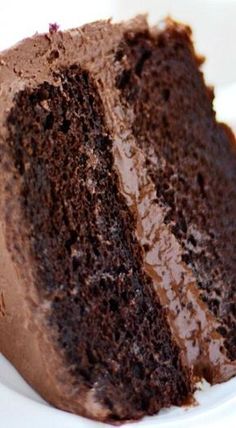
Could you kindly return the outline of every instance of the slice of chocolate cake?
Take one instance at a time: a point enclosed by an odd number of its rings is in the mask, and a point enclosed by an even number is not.
[[[0,296],[4,311],[0,311],[0,350],[43,397],[60,408],[103,421],[135,419],[158,412],[161,408],[186,403],[192,395],[196,379],[203,377],[213,383],[227,380],[236,373],[234,280],[236,272],[234,263],[236,198],[236,154],[233,137],[225,127],[216,123],[212,109],[212,93],[205,87],[191,43],[189,29],[168,21],[164,29],[149,28],[144,18],[140,17],[125,24],[99,22],[66,32],[53,32],[28,39],[0,56],[0,193]]]

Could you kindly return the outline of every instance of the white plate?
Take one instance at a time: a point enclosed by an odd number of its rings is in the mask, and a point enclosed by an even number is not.
[[[0,426],[4,428],[76,428],[84,427],[87,428],[99,428],[106,425],[99,423],[58,410],[50,406],[32,390],[4,357],[0,354]],[[151,417],[147,417],[140,421],[135,423],[125,425],[125,428],[149,428],[157,425],[160,428],[187,428],[205,427],[222,427],[224,422],[225,428],[235,428],[236,422],[236,377],[226,383],[210,387],[206,382],[201,384],[200,389],[194,396],[199,404],[193,407],[187,407],[181,408],[173,407],[170,409],[161,411],[158,415]]]
[[[7,428],[98,428],[106,425],[77,416],[58,410],[50,406],[30,388],[16,371],[3,356],[0,355],[0,428]],[[170,409],[161,411],[158,415],[151,417],[147,417],[140,421],[132,424],[127,424],[124,428],[150,428],[156,426],[160,428],[195,428],[203,427],[213,428],[236,428],[236,377],[226,383],[212,387],[205,383],[201,384],[200,389],[195,395],[198,405],[193,407],[181,408],[174,407]],[[233,87],[217,91],[217,95],[215,106],[218,111],[218,118],[226,121],[232,125],[236,124],[236,115],[234,107],[236,100],[236,85],[231,86]]]

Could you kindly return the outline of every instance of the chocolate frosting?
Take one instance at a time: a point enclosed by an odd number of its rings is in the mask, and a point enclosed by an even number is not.
[[[148,30],[145,17],[139,17],[125,24],[112,24],[108,22],[99,22],[66,32],[57,32],[44,35],[36,35],[0,55],[0,92],[1,96],[0,113],[0,143],[4,148],[7,134],[6,119],[16,93],[26,87],[36,87],[45,80],[54,85],[61,85],[53,73],[60,68],[76,63],[90,71],[96,81],[105,109],[105,119],[113,139],[114,167],[119,180],[120,190],[136,220],[136,236],[143,252],[143,264],[145,272],[152,280],[153,286],[161,303],[166,310],[167,318],[175,341],[181,349],[182,361],[186,366],[191,367],[194,375],[198,378],[203,376],[213,383],[225,381],[236,373],[236,363],[229,360],[226,355],[222,336],[216,332],[218,324],[201,299],[193,273],[182,260],[180,246],[168,227],[163,223],[164,213],[162,209],[156,202],[154,185],[148,176],[144,165],[145,161],[142,151],[138,149],[131,131],[134,114],[131,107],[124,108],[121,104],[119,90],[115,88],[115,79],[121,66],[114,62],[114,52],[122,40],[124,32]],[[4,317],[0,311],[0,349],[20,371],[27,380],[49,401],[61,408],[65,408],[98,419],[105,419],[107,410],[96,403],[93,390],[73,388],[70,376],[63,363],[63,356],[52,340],[51,334],[44,322],[49,307],[47,301],[42,301],[36,290],[36,281],[32,267],[34,262],[27,243],[23,241],[21,257],[16,258],[15,244],[10,238],[17,230],[18,221],[23,222],[17,202],[20,183],[14,179],[14,166],[5,153],[0,163],[1,177],[0,190],[1,194],[0,211],[0,294],[4,300],[5,310]],[[5,220],[8,210],[14,219],[9,227]],[[9,186],[11,186],[11,202],[9,198]],[[157,35],[157,28],[150,30]]]

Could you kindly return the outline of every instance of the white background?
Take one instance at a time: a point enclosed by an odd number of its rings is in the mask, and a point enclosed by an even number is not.
[[[87,22],[111,17],[112,13],[112,0],[25,0],[0,0],[0,50],[4,49],[23,38],[32,35],[36,32],[47,32],[49,23],[57,22],[62,29],[76,27]]]

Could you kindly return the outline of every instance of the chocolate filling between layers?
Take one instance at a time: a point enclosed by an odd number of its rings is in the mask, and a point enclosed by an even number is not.
[[[57,74],[58,86],[43,83],[35,89],[26,89],[18,94],[8,119],[9,143],[15,164],[22,181],[20,202],[23,214],[29,226],[28,233],[36,266],[38,290],[45,300],[52,302],[48,324],[57,331],[58,344],[64,351],[66,360],[75,381],[75,385],[84,384],[95,391],[94,399],[109,410],[111,419],[125,419],[155,413],[162,407],[183,403],[191,391],[189,378],[181,365],[179,350],[173,341],[166,323],[165,313],[160,305],[149,278],[142,270],[142,254],[135,237],[135,222],[119,190],[117,177],[113,169],[112,142],[103,123],[103,107],[95,85],[88,72],[75,65]]]
[[[147,172],[156,186],[157,203],[165,210],[165,222],[183,248],[182,260],[189,265],[195,275],[202,299],[221,324],[217,330],[224,337],[228,355],[231,360],[236,359],[236,246],[236,152],[232,137],[222,125],[216,124],[212,104],[212,92],[205,88],[201,73],[197,69],[200,61],[194,56],[188,32],[167,27],[167,30],[155,37],[148,32],[137,34],[128,34],[116,53],[116,60],[124,68],[117,77],[116,83],[119,90],[124,107],[132,106],[134,114],[132,131],[138,145],[145,152]]]

